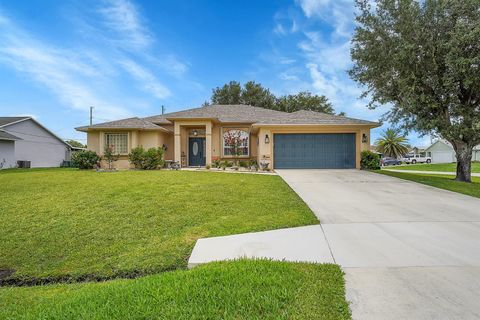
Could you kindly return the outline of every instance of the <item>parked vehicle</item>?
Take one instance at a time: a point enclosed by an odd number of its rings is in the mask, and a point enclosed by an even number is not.
[[[381,165],[384,166],[397,165],[401,165],[402,162],[400,160],[390,157],[385,157],[381,159]]]
[[[426,157],[428,156],[417,154],[413,155],[407,155],[401,160],[407,164],[426,163],[431,163],[431,157]]]

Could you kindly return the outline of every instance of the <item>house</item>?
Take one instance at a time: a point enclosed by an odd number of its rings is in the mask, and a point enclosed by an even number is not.
[[[425,153],[425,148],[416,147],[412,147],[409,151],[408,153],[411,154],[418,155],[416,154],[420,155],[424,155]]]
[[[88,149],[96,152],[101,155],[106,146],[114,147],[114,152],[121,155],[116,164],[117,168],[129,168],[129,164],[127,155],[133,147],[140,146],[145,148],[160,147],[165,148],[165,158],[179,163],[183,167],[193,167],[209,165],[216,159],[227,160],[233,158],[231,146],[228,142],[228,137],[233,133],[241,137],[242,143],[237,156],[244,159],[254,159],[260,162],[268,163],[269,168],[360,168],[360,151],[370,149],[370,128],[379,127],[379,123],[310,111],[300,111],[289,113],[244,105],[212,105],[176,112],[143,118],[136,117],[76,128],[78,131],[86,132]]]
[[[9,168],[18,166],[43,167],[57,167],[61,165],[63,161],[70,160],[71,147],[64,141],[31,117],[0,117],[0,167],[5,168]]]
[[[439,139],[433,143],[425,149],[426,156],[431,157],[432,159],[432,163],[447,163],[456,162],[456,155],[454,150],[451,144],[447,141]],[[480,145],[477,145],[472,152],[472,161],[480,161]]]

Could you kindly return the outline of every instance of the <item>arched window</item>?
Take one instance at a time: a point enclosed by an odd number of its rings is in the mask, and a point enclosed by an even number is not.
[[[222,140],[223,148],[223,157],[249,157],[249,140],[250,134],[248,129],[244,128],[223,128]]]

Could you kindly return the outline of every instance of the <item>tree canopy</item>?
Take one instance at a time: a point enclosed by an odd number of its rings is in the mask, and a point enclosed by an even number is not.
[[[413,129],[423,134],[430,134],[444,138],[452,144],[457,156],[457,180],[471,182],[471,159],[473,146],[480,143],[480,0],[451,1],[447,0],[376,0],[375,6],[368,0],[356,0],[358,12],[356,17],[357,25],[352,41],[351,56],[354,64],[349,73],[352,78],[364,86],[363,97],[370,99],[369,107],[373,108],[387,104],[391,106],[390,111],[384,115],[384,119],[396,124],[407,131]]]
[[[87,146],[78,141],[74,140],[68,140],[66,141],[70,146],[74,147],[81,148],[86,148]]]
[[[332,105],[324,95],[316,95],[306,91],[300,92],[296,94],[284,95],[277,97],[271,93],[269,89],[265,88],[260,84],[253,81],[249,81],[242,87],[240,82],[232,81],[222,86],[213,89],[211,100],[211,104],[245,104],[263,108],[287,112],[293,112],[301,110],[308,110],[327,113],[334,114],[334,109]]]

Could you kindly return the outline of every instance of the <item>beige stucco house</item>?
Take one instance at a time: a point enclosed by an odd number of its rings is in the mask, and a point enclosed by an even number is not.
[[[217,159],[232,159],[231,148],[224,140],[233,132],[243,137],[239,157],[269,163],[269,168],[360,168],[360,151],[369,150],[370,142],[370,129],[380,125],[375,122],[309,111],[301,111],[289,113],[243,105],[213,105],[176,112],[143,118],[137,117],[76,128],[88,135],[88,149],[102,155],[106,146],[113,146],[115,152],[122,155],[115,165],[119,168],[129,168],[128,154],[133,147],[140,146],[145,148],[160,147],[165,148],[165,159],[178,162],[183,167],[205,166]]]

